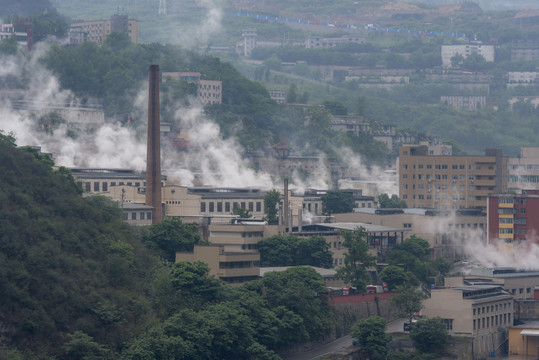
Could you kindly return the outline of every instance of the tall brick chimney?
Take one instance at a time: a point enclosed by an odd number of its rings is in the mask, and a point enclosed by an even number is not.
[[[146,178],[146,205],[153,207],[152,222],[154,224],[161,222],[163,218],[162,209],[161,165],[160,148],[160,112],[159,89],[159,65],[150,65],[149,70],[149,88],[148,113],[147,157]]]

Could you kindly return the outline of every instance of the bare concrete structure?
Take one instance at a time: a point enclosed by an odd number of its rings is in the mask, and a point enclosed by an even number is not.
[[[159,65],[150,65],[149,70],[149,87],[148,110],[147,160],[146,183],[146,205],[154,207],[153,213],[152,222],[154,224],[162,222],[161,187],[160,128],[159,82]]]

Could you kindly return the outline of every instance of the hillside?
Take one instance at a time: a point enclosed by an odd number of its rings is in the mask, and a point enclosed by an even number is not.
[[[117,349],[128,337],[141,331],[152,318],[151,304],[144,294],[148,284],[148,275],[156,264],[154,259],[145,251],[131,229],[122,221],[117,205],[103,198],[81,198],[79,190],[68,171],[64,169],[53,171],[49,160],[32,149],[17,149],[2,139],[0,145],[0,291],[0,322],[2,326],[3,345],[9,348],[24,349],[23,353],[48,354],[56,357],[64,351],[60,345],[83,333],[110,351]]]
[[[306,340],[315,340],[328,334],[336,325],[334,313],[324,298],[311,296],[324,291],[323,278],[311,268],[300,267],[270,274],[263,279],[235,288],[225,288],[219,280],[209,276],[209,267],[201,262],[182,262],[171,264],[156,255],[164,247],[172,252],[183,250],[186,243],[197,239],[191,226],[185,226],[178,220],[170,220],[136,231],[123,221],[117,204],[100,197],[83,198],[69,171],[63,168],[53,171],[51,159],[32,148],[16,148],[12,137],[0,133],[0,295],[0,359],[122,359],[126,360],[147,359],[280,359],[277,352]]]

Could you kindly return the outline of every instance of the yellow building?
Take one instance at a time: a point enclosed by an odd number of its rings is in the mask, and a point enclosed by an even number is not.
[[[539,355],[539,321],[533,321],[522,325],[511,327],[509,329],[509,355],[512,356],[518,355],[522,356],[531,357],[537,359]]]
[[[204,246],[196,244],[192,253],[176,252],[176,262],[183,261],[188,261],[192,262],[199,261],[205,262],[209,265],[210,271],[209,275],[220,279],[228,284],[239,285],[247,281],[258,279],[260,274],[260,254],[255,251],[246,252],[248,251],[239,252],[227,251],[223,245],[210,245]]]

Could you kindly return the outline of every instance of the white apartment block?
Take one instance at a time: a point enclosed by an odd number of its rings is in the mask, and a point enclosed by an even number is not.
[[[493,62],[495,54],[494,45],[471,44],[466,45],[442,45],[441,49],[442,65],[445,68],[449,68],[452,66],[451,62],[451,58],[456,55],[459,54],[465,58],[466,58],[472,54],[478,54],[484,57],[487,62]]]

